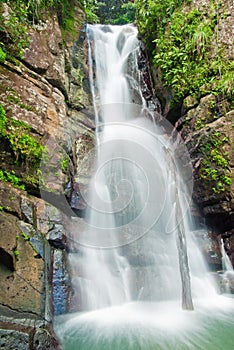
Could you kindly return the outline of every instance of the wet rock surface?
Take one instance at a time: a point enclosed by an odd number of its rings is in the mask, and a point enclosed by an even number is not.
[[[211,94],[201,99],[196,106],[191,107],[185,115],[179,120],[178,125],[183,124],[182,135],[183,136],[190,155],[194,170],[194,192],[193,197],[201,212],[201,216],[205,218],[207,226],[216,237],[219,235],[226,241],[227,252],[234,265],[232,248],[234,217],[234,183],[233,172],[234,164],[233,151],[234,143],[233,120],[233,112],[229,101],[224,99],[220,100]]]
[[[22,123],[24,130],[40,144],[46,147],[46,161],[40,164],[38,171],[19,158],[18,160],[7,141],[1,142],[0,151],[1,168],[5,173],[17,176],[22,184],[26,184],[26,190],[22,190],[5,181],[0,181],[0,281],[0,347],[8,350],[25,349],[32,350],[61,349],[54,334],[52,324],[53,316],[66,312],[70,298],[70,284],[67,257],[69,233],[65,225],[72,213],[69,203],[70,196],[66,191],[67,185],[76,172],[77,157],[74,144],[89,142],[93,138],[94,122],[93,112],[90,106],[90,99],[86,58],[87,50],[85,39],[84,13],[77,7],[75,11],[74,31],[62,33],[57,18],[53,13],[43,21],[29,28],[30,44],[21,61],[15,59],[14,63],[6,60],[0,64],[0,99],[9,121],[13,119]],[[84,133],[90,135],[90,140],[83,138]],[[41,177],[39,184],[37,171]]]
[[[234,133],[233,122],[234,118],[233,101],[233,96],[228,89],[212,93],[207,85],[207,89],[202,93],[195,88],[194,95],[184,96],[182,102],[175,102],[172,106],[173,92],[164,86],[161,78],[160,69],[153,69],[153,74],[156,93],[163,105],[163,114],[170,122],[174,124],[182,136],[189,152],[193,166],[194,172],[194,185],[193,198],[200,214],[200,223],[203,224],[203,217],[212,237],[220,241],[221,236],[224,240],[226,250],[234,266],[233,253],[234,202],[234,157],[233,153],[234,141]],[[222,6],[217,5],[216,12],[217,18],[215,24],[215,29],[211,39],[212,44],[208,48],[210,55],[210,65],[216,59],[219,51],[225,63],[233,59],[233,30],[232,26],[233,20],[233,2],[229,0],[222,1]],[[192,10],[204,11],[208,14],[213,11],[210,1],[201,0],[183,4],[181,11],[185,14]],[[220,256],[220,243],[216,247],[216,256]],[[220,78],[219,74],[213,79],[218,82]],[[204,87],[208,83],[204,81]],[[207,250],[207,257],[209,253]]]

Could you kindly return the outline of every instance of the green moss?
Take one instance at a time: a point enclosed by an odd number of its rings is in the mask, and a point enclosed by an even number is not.
[[[28,111],[32,111],[36,112],[35,108],[29,105],[27,105],[24,103],[23,102],[20,95],[18,94],[16,90],[10,88],[6,88],[5,90],[7,97],[6,97],[9,102],[13,104],[18,105],[19,107]]]
[[[5,110],[1,104],[0,105],[0,136],[5,136],[6,130],[7,119]]]
[[[32,128],[27,124],[21,121],[16,120],[11,118],[7,118],[6,113],[4,109],[0,103],[0,124],[1,128],[0,135],[3,138],[8,140],[10,147],[14,153],[16,157],[16,162],[20,158],[27,161],[27,163],[36,164],[40,162],[42,155],[45,149],[35,137],[32,133]],[[29,134],[31,131],[31,135]]]
[[[30,239],[30,238],[25,232],[21,232],[21,236],[23,237],[24,241],[29,241]]]
[[[195,123],[195,129],[198,130],[203,129],[201,128],[205,127],[206,123],[206,118],[204,117],[200,118],[198,118]]]
[[[70,160],[68,156],[64,156],[66,157],[63,157],[60,161],[61,170],[65,173],[67,172],[69,163]]]
[[[46,154],[46,148],[41,143],[41,136],[35,134],[33,129],[31,126],[24,122],[7,117],[6,113],[2,105],[0,105],[0,139],[8,149],[12,156],[12,158],[7,160],[10,169],[4,169],[0,170],[0,180],[10,182],[14,187],[18,188],[25,189],[25,185],[29,188],[37,189],[39,182],[39,173],[38,173],[42,156]],[[16,170],[17,174],[12,169],[12,164],[19,166],[21,170]]]
[[[7,134],[7,138],[10,142],[11,148],[14,152],[16,156],[16,160],[20,157],[32,163],[37,163],[41,159],[44,148],[41,144],[36,141],[35,138],[23,132],[23,131],[18,128],[14,130],[11,130],[11,132]]]
[[[3,43],[0,42],[0,63],[4,63],[4,62],[6,58],[6,53],[3,48]]]
[[[29,44],[29,37],[27,33],[28,15],[28,5],[23,1],[19,0],[12,1],[1,1],[6,2],[9,6],[9,16],[2,16],[2,9],[0,9],[0,33],[5,33],[5,35],[2,35],[2,43],[4,48],[4,52],[8,55],[8,54],[22,58],[24,50]]]
[[[20,189],[25,190],[25,185],[23,184],[21,179],[15,175],[15,171],[8,171],[1,169],[0,170],[0,180],[7,182],[10,182],[15,188],[19,188]]]
[[[16,248],[12,250],[14,251],[13,252],[15,257],[19,256],[19,252]]]
[[[223,192],[228,189],[231,185],[232,181],[230,175],[229,164],[230,160],[229,156],[227,152],[223,151],[223,147],[225,143],[229,142],[228,137],[222,137],[221,133],[218,131],[211,135],[210,135],[207,141],[200,148],[203,157],[199,171],[199,178],[203,180],[206,186],[210,187],[214,193],[219,193]]]

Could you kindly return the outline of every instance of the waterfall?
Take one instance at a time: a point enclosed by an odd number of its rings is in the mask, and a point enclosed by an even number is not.
[[[192,168],[187,150],[180,137],[165,119],[156,120],[155,113],[147,104],[141,91],[141,77],[138,67],[139,46],[137,29],[132,25],[117,26],[103,25],[87,25],[89,53],[90,80],[96,123],[96,150],[91,154],[96,154],[93,164],[92,177],[88,191],[81,193],[87,205],[86,215],[82,224],[72,228],[74,239],[79,246],[79,252],[69,253],[73,277],[73,287],[78,313],[70,314],[58,319],[57,333],[65,350],[105,349],[109,350],[190,349],[220,349],[221,345],[216,327],[222,328],[219,319],[221,314],[225,325],[230,323],[221,312],[225,307],[234,310],[233,305],[218,296],[215,285],[209,273],[195,238],[196,229],[190,214],[190,209],[192,190]],[[226,326],[226,335],[232,334],[232,328]],[[218,308],[216,315],[209,308]],[[194,308],[195,312],[188,311]]]
[[[193,309],[185,232],[182,205],[180,201],[178,186],[182,180],[174,162],[175,147],[168,138],[164,130],[151,121],[154,117],[148,108],[141,92],[141,79],[137,64],[139,52],[139,43],[137,37],[137,29],[131,25],[113,27],[99,25],[93,26],[89,25],[87,30],[89,46],[90,80],[96,118],[98,154],[93,182],[90,187],[89,202],[87,219],[88,225],[82,234],[89,247],[83,248],[83,263],[85,267],[80,282],[82,289],[87,280],[89,285],[85,292],[86,298],[85,309],[92,309],[115,305],[135,300],[154,300],[173,299],[181,294],[183,308]],[[175,211],[170,235],[165,234],[166,215],[173,212],[173,206],[177,207]],[[139,261],[139,254],[144,262],[144,269]],[[171,181],[175,183],[167,190],[167,186]],[[138,241],[144,234],[153,238],[147,237]],[[170,283],[175,286],[172,293]],[[142,269],[146,273],[143,280]],[[159,253],[157,245],[161,245]],[[111,248],[106,251],[102,248]],[[97,271],[102,271],[100,276]],[[164,267],[167,271],[164,275]],[[138,105],[134,104],[137,99]],[[168,159],[172,160],[167,164]]]
[[[222,268],[223,270],[220,277],[221,277],[221,283],[222,289],[224,293],[228,293],[232,291],[230,290],[233,290],[234,284],[234,270],[230,259],[227,253],[226,252],[223,239],[221,239],[221,250],[222,264]]]
[[[229,257],[228,256],[225,250],[224,243],[223,239],[221,239],[221,246],[222,262],[222,267],[224,271],[233,271],[233,267]]]

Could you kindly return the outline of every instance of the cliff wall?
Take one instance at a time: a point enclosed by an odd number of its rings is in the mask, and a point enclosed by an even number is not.
[[[234,43],[233,30],[233,2],[229,0],[221,1],[212,0],[186,1],[181,0],[161,1],[152,1],[137,0],[137,21],[140,33],[147,49],[154,79],[155,91],[161,102],[164,115],[181,133],[190,155],[194,171],[194,184],[193,199],[199,210],[198,219],[202,225],[204,218],[214,245],[210,247],[207,254],[216,258],[214,259],[221,269],[220,256],[220,238],[224,240],[226,251],[234,265],[234,181],[233,166],[234,162],[233,153],[234,132],[233,117],[234,113],[233,94],[234,78],[233,73]]]
[[[0,138],[0,192],[1,196],[0,207],[0,284],[0,347],[6,349],[58,349],[59,345],[53,334],[52,317],[66,311],[68,307],[71,292],[66,260],[67,243],[69,235],[63,223],[73,214],[65,196],[71,196],[72,188],[68,189],[67,185],[75,174],[77,166],[76,143],[82,144],[82,140],[92,143],[94,124],[90,101],[86,56],[84,13],[77,5],[73,9],[72,28],[62,28],[58,15],[54,9],[44,9],[40,20],[29,21],[22,24],[13,3],[12,8],[4,2],[1,6],[1,20],[0,91],[0,123],[1,127]],[[15,38],[14,20],[18,29],[18,35],[24,38],[25,43]],[[79,157],[82,158],[84,150],[80,145]],[[18,47],[19,43],[24,47],[19,51]],[[11,27],[6,23],[13,22]]]

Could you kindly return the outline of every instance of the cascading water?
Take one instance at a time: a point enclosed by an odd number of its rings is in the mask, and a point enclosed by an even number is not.
[[[231,262],[230,259],[225,250],[224,242],[222,238],[221,241],[221,248],[222,264],[222,268],[223,270],[221,276],[222,284],[222,288],[224,292],[230,292],[232,289],[233,291],[234,283],[234,270]]]
[[[232,299],[218,295],[196,243],[192,221],[189,213],[192,179],[192,171],[186,150],[178,135],[175,134],[166,121],[161,120],[159,124],[155,123],[154,113],[148,109],[140,88],[140,77],[137,64],[139,45],[137,37],[137,30],[133,25],[117,26],[89,25],[87,31],[89,47],[90,80],[96,118],[97,158],[89,192],[83,194],[87,204],[87,212],[83,227],[73,228],[74,240],[80,245],[79,253],[70,254],[71,266],[78,271],[73,281],[73,286],[79,299],[78,313],[59,317],[55,322],[55,328],[65,350],[105,349],[110,350],[202,349],[207,350],[232,349],[233,337],[231,324],[234,308]],[[222,345],[226,339],[226,348]],[[184,311],[193,309],[193,303],[195,311]]]
[[[225,250],[224,243],[223,239],[221,239],[221,246],[222,262],[222,266],[224,271],[233,271],[233,267],[231,262]]]

